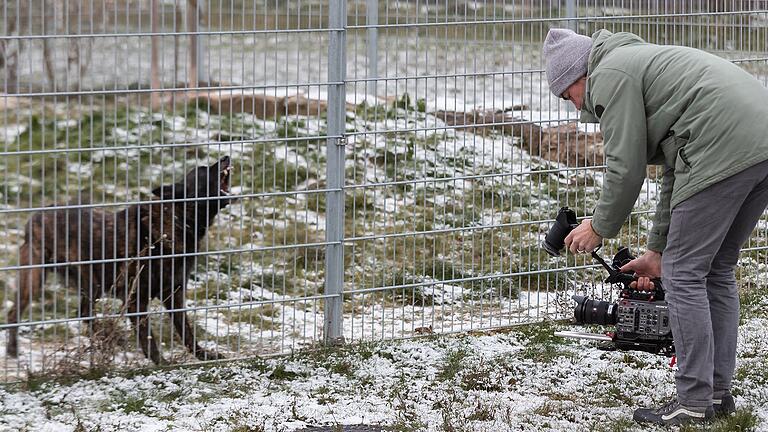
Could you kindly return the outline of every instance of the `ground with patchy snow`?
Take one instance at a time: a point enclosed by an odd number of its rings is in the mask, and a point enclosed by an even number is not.
[[[364,424],[386,425],[397,431],[650,431],[631,422],[632,410],[637,406],[658,404],[674,393],[673,374],[665,357],[639,352],[607,351],[585,342],[560,339],[552,335],[553,330],[578,328],[551,322],[541,325],[513,328],[505,331],[446,336],[430,336],[411,340],[362,344],[331,350],[302,351],[289,356],[173,370],[142,370],[59,383],[32,381],[21,387],[0,389],[0,430],[45,431],[112,431],[131,430],[154,431],[297,431],[309,426],[330,426]],[[768,302],[764,293],[743,289],[737,368],[733,389],[739,410],[735,418],[719,420],[705,429],[688,427],[684,430],[729,431],[741,426],[747,430],[768,430],[768,341],[763,335],[768,325]]]
[[[14,299],[16,255],[28,209],[81,199],[118,208],[150,197],[153,186],[176,179],[191,167],[230,154],[235,166],[232,191],[243,200],[220,213],[203,246],[205,253],[189,283],[188,304],[199,341],[228,356],[258,359],[173,370],[149,370],[124,319],[114,329],[122,335],[104,358],[121,371],[76,381],[44,382],[37,377],[92,366],[85,355],[94,342],[75,318],[79,298],[60,281],[50,281],[23,321],[60,320],[55,324],[21,326],[20,359],[8,359],[0,337],[0,377],[23,384],[0,388],[0,430],[59,431],[183,430],[292,431],[313,425],[381,424],[398,431],[645,430],[630,422],[633,407],[660,402],[674,391],[666,358],[641,353],[615,352],[552,337],[553,330],[570,327],[553,323],[492,333],[437,336],[568,316],[574,291],[612,299],[610,288],[600,283],[605,274],[585,257],[549,258],[538,247],[557,208],[569,204],[586,217],[593,207],[602,183],[601,167],[569,167],[544,159],[517,137],[493,131],[475,134],[448,126],[434,112],[523,107],[514,115],[546,127],[577,118],[573,109],[551,96],[539,70],[541,38],[488,35],[470,44],[437,35],[382,34],[379,43],[381,77],[374,91],[381,99],[365,94],[367,64],[363,38],[350,39],[347,94],[345,169],[346,253],[343,333],[348,341],[399,339],[435,332],[434,336],[402,341],[355,344],[336,350],[312,350],[322,334],[326,207],[326,120],[324,115],[263,119],[250,114],[216,115],[207,107],[186,105],[159,112],[95,96],[46,107],[18,108],[0,124],[0,140],[12,156],[0,159],[0,172],[7,173],[0,191],[0,301],[7,309]],[[312,33],[240,35],[207,38],[210,75],[225,84],[257,83],[274,98],[299,93],[312,98],[327,98],[327,34]],[[738,418],[715,424],[712,430],[768,429],[768,344],[763,336],[768,320],[766,301],[746,289],[735,389],[741,409]],[[94,51],[115,53],[114,57],[93,62],[90,75],[79,82],[84,88],[140,88],[150,74],[148,61],[123,62],[148,54],[138,38],[95,40]],[[620,239],[606,247],[606,257],[617,244],[643,244],[659,185],[650,178]],[[741,261],[740,280],[747,286],[766,287],[766,237],[756,237]],[[179,363],[194,362],[174,338],[161,308],[155,306],[150,320],[165,354]],[[30,80],[43,82],[41,45],[32,43],[23,61]],[[755,76],[766,77],[763,65],[745,65]],[[501,17],[514,18],[519,8],[502,6]],[[731,49],[718,54],[742,58],[746,53]],[[171,39],[162,40],[161,52],[172,53]],[[107,300],[100,311],[104,316],[116,311]],[[265,353],[285,356],[258,360]]]
[[[583,267],[569,273],[562,267],[587,264],[584,259],[550,259],[538,247],[552,218],[563,203],[592,208],[603,177],[599,169],[570,171],[562,165],[531,154],[518,137],[496,131],[480,134],[450,128],[421,105],[424,101],[405,94],[395,102],[359,103],[347,112],[345,255],[344,335],[348,340],[381,339],[413,336],[420,327],[443,333],[514,324],[559,314],[568,294],[602,278],[601,274]],[[230,154],[235,168],[232,191],[240,200],[219,213],[201,248],[203,252],[188,284],[188,303],[199,341],[231,358],[286,352],[315,343],[322,333],[326,212],[326,118],[307,116],[261,119],[249,114],[215,115],[199,107],[159,113],[144,109],[57,106],[51,111],[30,109],[28,123],[5,138],[12,150],[40,152],[86,144],[98,149],[85,152],[32,153],[28,156],[0,159],[0,170],[12,172],[0,193],[7,214],[0,222],[0,268],[13,269],[30,208],[82,201],[110,205],[110,211],[150,197],[153,187],[176,180],[189,168]],[[10,382],[30,371],[49,370],[60,358],[89,347],[86,330],[76,318],[79,303],[76,290],[66,290],[67,279],[50,277],[20,321],[55,320],[55,324],[25,325],[20,328],[21,357],[0,362],[1,371]],[[161,305],[154,305],[150,320],[163,351],[179,360],[186,352],[174,338]],[[128,326],[121,322],[117,327],[127,332],[110,362],[132,366],[143,364]],[[8,309],[14,297],[16,271],[0,271],[0,304]],[[656,192],[656,182],[649,179],[639,205],[648,207]],[[115,315],[120,306],[104,302],[96,308],[101,316]],[[641,214],[635,221],[647,228],[648,218]],[[1,339],[0,356],[5,357]]]
[[[76,368],[89,366],[79,350],[93,342],[76,322],[22,327],[20,360],[7,359],[1,342],[0,355],[6,380],[27,380],[26,387],[0,389],[0,428],[11,430],[171,430],[294,431],[312,425],[382,424],[401,431],[596,430],[641,430],[630,421],[633,407],[660,402],[674,391],[666,358],[640,353],[611,352],[551,337],[555,324],[490,334],[436,337],[350,346],[338,351],[305,351],[321,338],[323,305],[316,300],[291,301],[321,294],[323,273],[324,194],[311,191],[324,189],[324,120],[302,117],[269,121],[246,116],[212,116],[200,110],[162,116],[139,110],[118,110],[119,122],[91,114],[74,123],[59,124],[55,117],[36,116],[31,128],[10,139],[16,145],[43,145],[50,135],[94,127],[109,138],[97,144],[116,148],[79,156],[77,171],[57,169],[76,160],[68,155],[49,167],[52,157],[0,160],[0,168],[17,173],[3,191],[7,208],[42,205],[50,192],[64,196],[83,185],[93,198],[117,203],[138,199],[162,179],[175,178],[189,165],[231,153],[238,167],[234,191],[246,199],[222,212],[205,245],[208,251],[190,281],[188,304],[202,343],[234,358],[298,351],[292,356],[167,371],[144,370],[148,363],[137,350],[128,326],[117,327],[126,334],[108,364],[121,366],[121,373],[69,383],[39,382],[39,370],[55,375],[71,352]],[[568,316],[572,292],[587,292],[608,299],[613,292],[599,281],[606,275],[585,258],[545,256],[538,247],[551,218],[562,203],[590,209],[602,182],[601,170],[572,170],[529,153],[515,138],[499,134],[476,135],[450,129],[406,99],[375,107],[362,104],[347,114],[352,134],[346,164],[350,186],[347,190],[348,263],[345,276],[344,333],[349,341],[395,339],[427,333],[453,333]],[[768,430],[768,373],[762,361],[768,351],[762,332],[768,322],[767,306],[748,295],[735,390],[742,410],[735,422]],[[76,315],[76,294],[52,282],[26,319],[66,319]],[[747,286],[766,286],[765,237],[755,237],[741,260],[740,280]],[[634,242],[645,237],[658,184],[648,180],[620,242]],[[156,314],[152,322],[164,350],[179,362],[191,361],[173,337],[164,315]],[[178,144],[233,138],[203,152],[199,146],[165,155],[158,147],[137,145],[144,140]],[[19,244],[24,214],[0,220],[0,234],[8,245]],[[13,292],[13,278],[0,279],[0,292],[6,308]],[[1,265],[14,265],[14,247],[0,250]],[[261,141],[285,138],[285,146],[266,146]],[[275,196],[275,192],[301,190],[296,196]],[[27,182],[23,172],[47,182]],[[407,238],[387,238],[393,233],[409,233]],[[85,179],[83,171],[100,180]]]

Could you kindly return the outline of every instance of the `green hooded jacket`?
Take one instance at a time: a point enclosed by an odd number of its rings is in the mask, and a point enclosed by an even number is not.
[[[604,150],[607,169],[601,194],[592,219],[592,228],[604,238],[615,237],[631,211],[643,185],[648,164],[664,165],[660,197],[648,243],[649,249],[661,252],[665,247],[671,211],[676,205],[713,184],[758,163],[768,159],[768,90],[754,77],[729,61],[696,49],[677,46],[664,46],[647,43],[634,34],[600,30],[592,36],[593,45],[589,58],[586,91],[581,113],[581,122],[599,122],[604,138]]]

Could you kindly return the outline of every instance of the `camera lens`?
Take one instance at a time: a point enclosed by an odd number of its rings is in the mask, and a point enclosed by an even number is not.
[[[583,296],[575,295],[571,297],[576,301],[576,306],[574,309],[574,316],[577,323],[582,324],[591,324],[610,325],[616,323],[616,310],[615,303],[610,303],[605,301],[593,300]]]
[[[554,256],[559,256],[564,246],[564,241],[567,236],[573,229],[576,225],[577,221],[575,212],[567,207],[563,207],[559,211],[555,221],[547,233],[543,242],[542,241],[542,246],[549,255]]]

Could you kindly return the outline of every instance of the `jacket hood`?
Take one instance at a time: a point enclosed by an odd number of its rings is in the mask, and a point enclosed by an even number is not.
[[[603,29],[596,32],[592,35],[592,47],[588,62],[586,92],[580,115],[580,122],[585,123],[599,123],[599,118],[595,113],[594,105],[591,96],[591,74],[605,57],[615,49],[623,46],[646,43],[643,39],[638,36],[631,33],[621,32],[615,34],[607,30]]]
[[[613,33],[607,30],[603,29],[596,32],[592,35],[592,48],[588,63],[588,74],[595,69],[605,56],[615,49],[623,46],[646,42],[638,36],[631,33],[622,32],[618,33]]]

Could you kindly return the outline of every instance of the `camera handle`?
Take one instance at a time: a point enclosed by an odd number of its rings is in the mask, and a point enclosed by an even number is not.
[[[607,263],[601,256],[596,253],[602,248],[602,244],[595,249],[591,252],[591,256],[597,261],[608,271],[610,280],[617,280],[622,273],[618,271]]]
[[[634,281],[638,279],[633,275],[621,272],[616,268],[608,264],[597,252],[601,249],[602,245],[601,245],[591,252],[591,256],[596,260],[608,271],[609,275],[605,282],[614,283],[621,283],[627,286]]]
[[[630,283],[639,279],[633,274],[623,273],[616,267],[609,265],[597,252],[603,246],[601,245],[591,252],[591,256],[603,266],[608,271],[609,276],[604,282],[616,284],[621,283],[628,289]],[[660,278],[651,279],[655,286],[654,297],[660,300],[664,300],[665,293]]]

